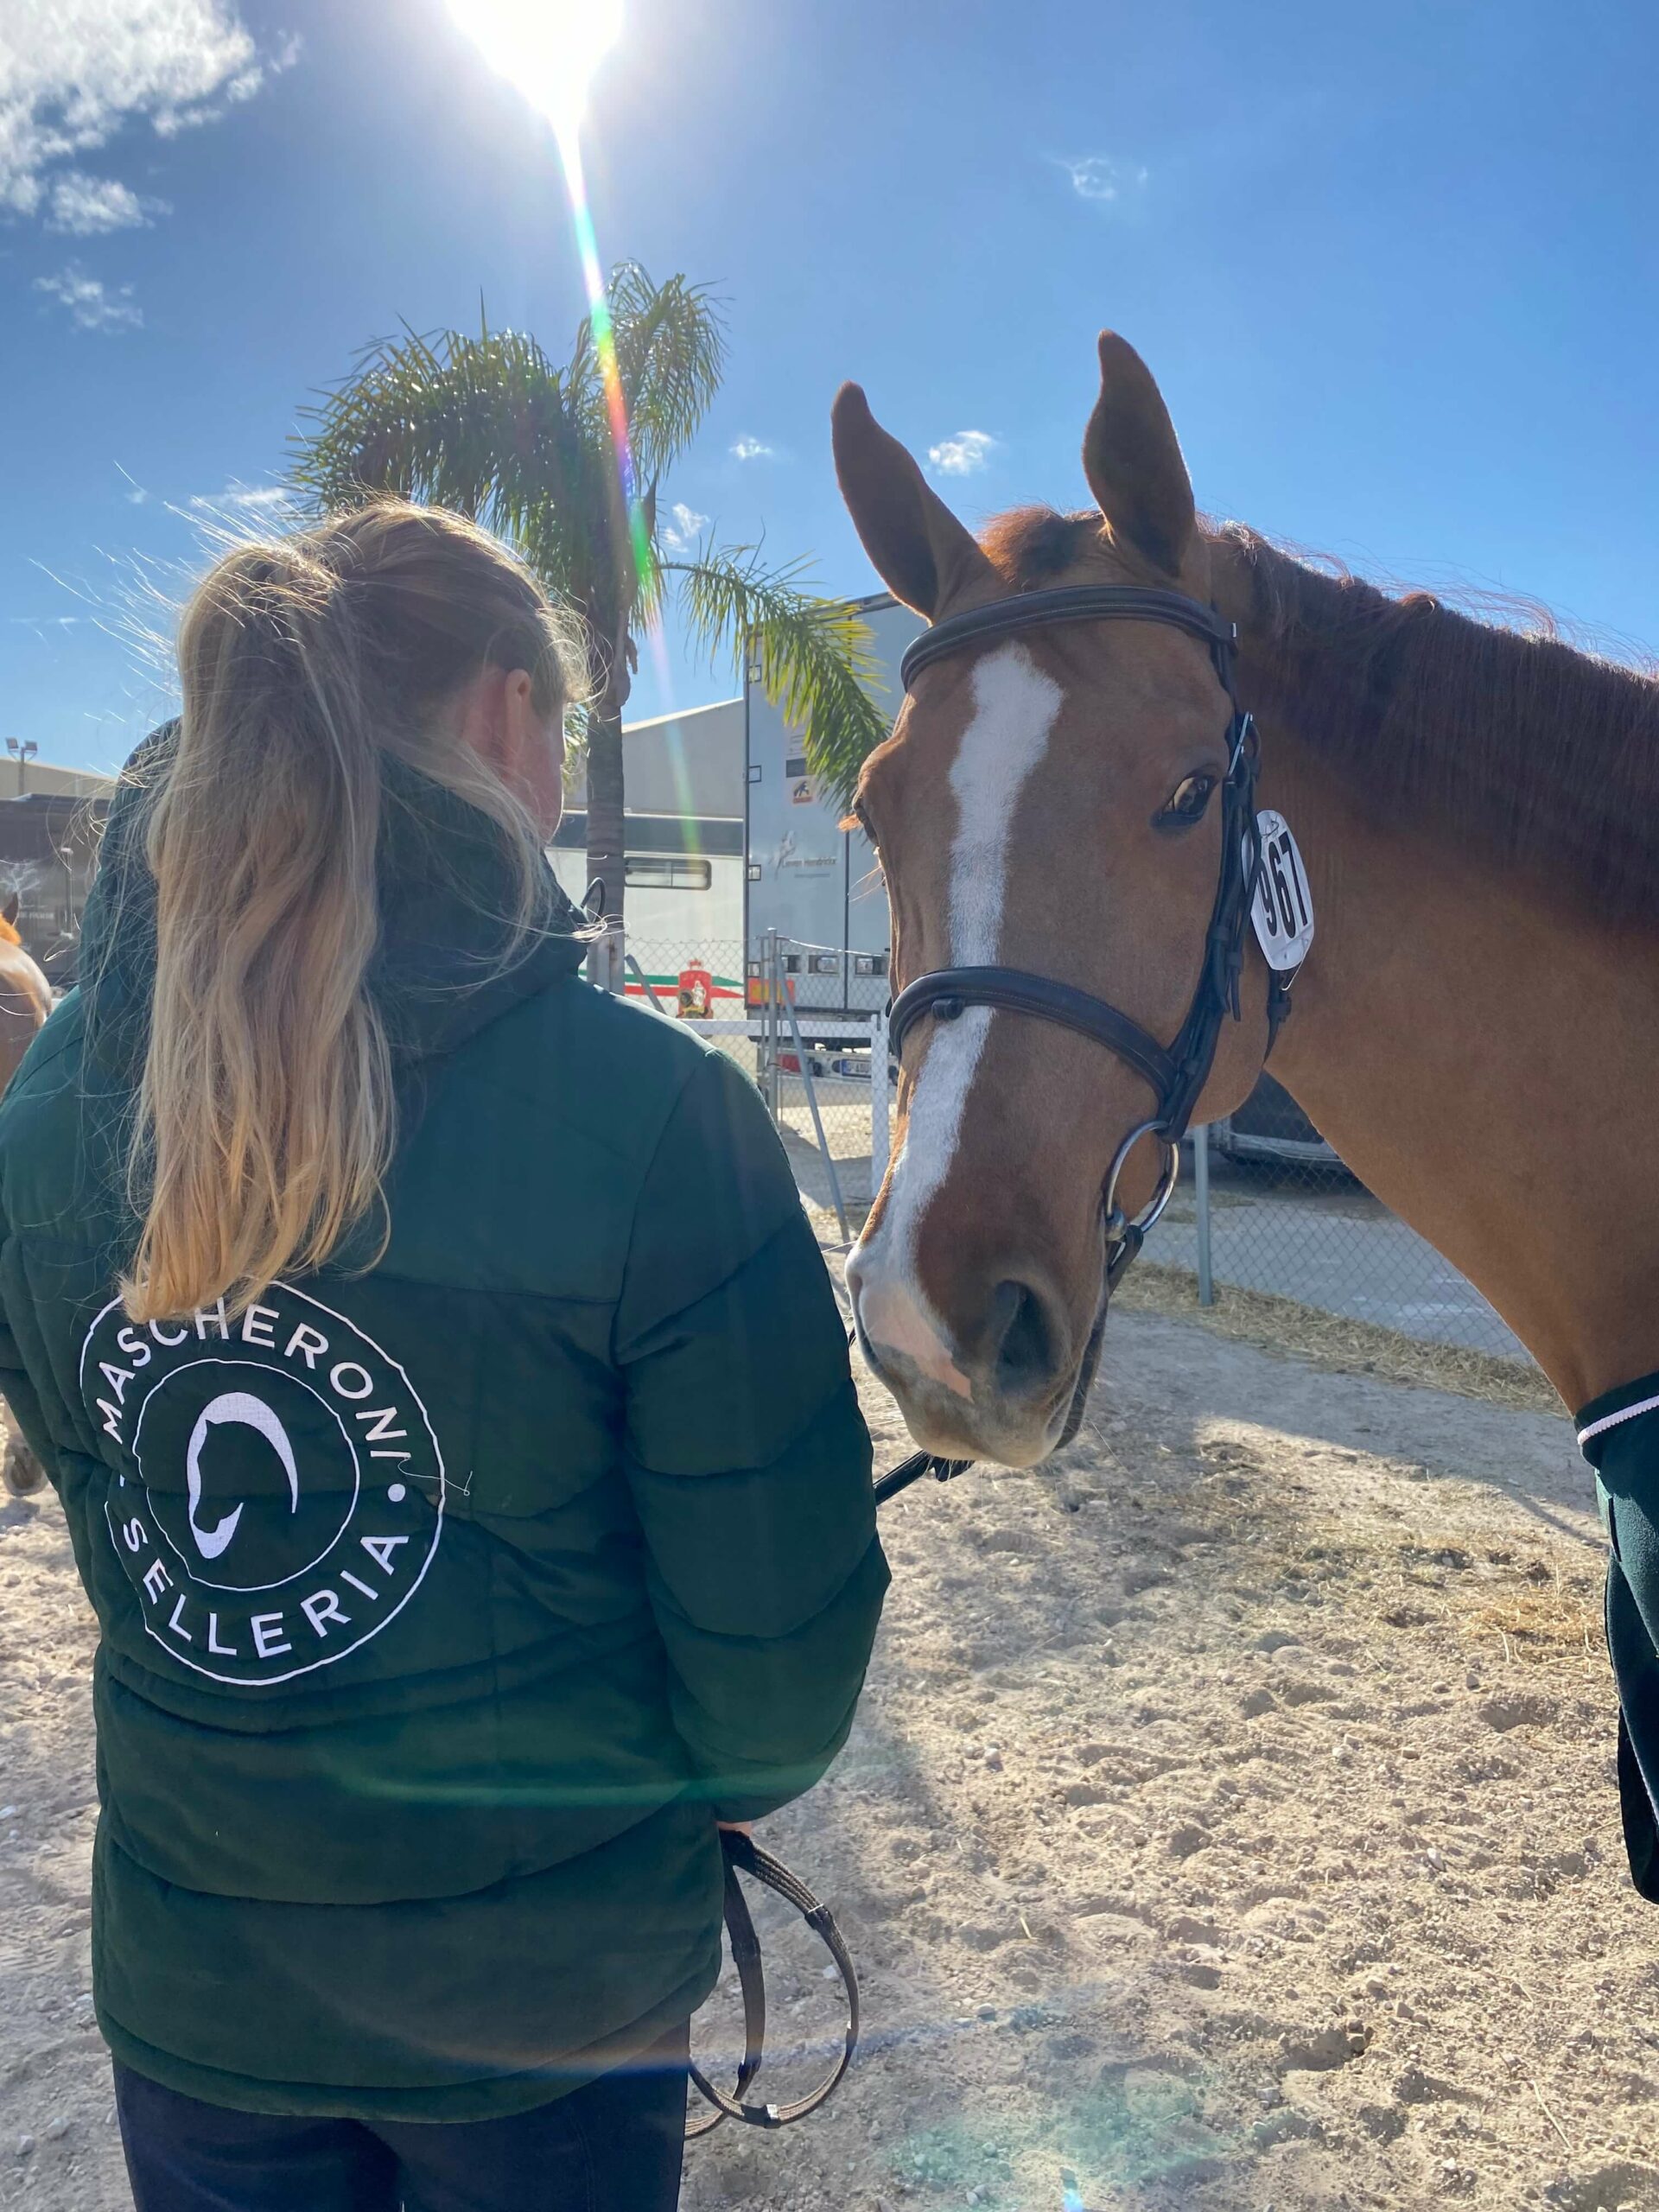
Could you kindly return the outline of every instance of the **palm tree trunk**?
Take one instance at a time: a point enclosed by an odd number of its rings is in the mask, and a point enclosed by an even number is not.
[[[607,696],[590,720],[588,734],[587,852],[588,877],[603,880],[607,935],[589,957],[589,978],[602,987],[620,992],[623,987],[626,844],[625,791],[621,708]]]

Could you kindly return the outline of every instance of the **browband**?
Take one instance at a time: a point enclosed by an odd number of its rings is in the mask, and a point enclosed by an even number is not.
[[[922,632],[904,652],[900,665],[901,683],[907,691],[922,668],[966,645],[986,642],[1033,626],[1110,619],[1135,619],[1160,622],[1185,630],[1207,642],[1221,673],[1236,642],[1236,626],[1209,607],[1181,593],[1151,588],[1102,585],[1063,588],[1005,597],[962,612]]]
[[[1033,974],[996,967],[971,967],[932,971],[918,978],[898,995],[889,1011],[888,1049],[898,1057],[906,1035],[923,1015],[931,1013],[936,1020],[953,1020],[973,1005],[997,1007],[1047,1019],[1107,1046],[1144,1077],[1160,1103],[1177,1094],[1182,1072],[1173,1054],[1131,1019],[1092,995]]]

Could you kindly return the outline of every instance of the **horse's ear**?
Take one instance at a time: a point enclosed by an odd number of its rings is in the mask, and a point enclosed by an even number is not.
[[[1084,437],[1083,459],[1086,479],[1115,538],[1125,543],[1170,576],[1179,574],[1197,524],[1191,483],[1169,415],[1152,375],[1133,347],[1113,332],[1102,332],[1098,343],[1102,386]]]
[[[969,583],[982,578],[995,584],[995,570],[970,533],[929,486],[912,454],[876,423],[861,388],[849,382],[840,388],[832,408],[833,448],[839,486],[855,528],[876,571],[896,597],[930,620]]]
[[[0,907],[0,918],[9,925],[16,925],[20,908],[20,894],[15,889],[5,900],[3,907]]]

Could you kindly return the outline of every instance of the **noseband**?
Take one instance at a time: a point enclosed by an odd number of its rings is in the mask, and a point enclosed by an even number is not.
[[[1111,1162],[1103,1198],[1108,1298],[1172,1197],[1179,1172],[1179,1145],[1211,1069],[1223,1019],[1238,1019],[1245,925],[1262,862],[1255,811],[1258,747],[1251,718],[1238,704],[1235,683],[1236,628],[1215,610],[1180,593],[1122,585],[1051,589],[992,601],[938,624],[912,642],[901,660],[901,679],[907,693],[921,671],[952,653],[1042,626],[1109,620],[1150,620],[1180,628],[1205,642],[1230,704],[1229,767],[1222,786],[1222,859],[1200,975],[1189,1009],[1173,1043],[1166,1047],[1122,1011],[1074,986],[1016,969],[992,965],[938,969],[917,977],[898,995],[889,1014],[889,1043],[895,1058],[920,1020],[954,1020],[973,1005],[1025,1014],[1064,1026],[1102,1045],[1142,1078],[1153,1094],[1156,1110],[1126,1135]],[[1117,1184],[1134,1147],[1149,1135],[1163,1146],[1163,1166],[1154,1197],[1134,1220],[1127,1219],[1117,1200]],[[1269,1035],[1274,1034],[1287,1005],[1286,985],[1274,975],[1269,983]],[[1089,1360],[1074,1408],[1074,1427],[1093,1368]]]

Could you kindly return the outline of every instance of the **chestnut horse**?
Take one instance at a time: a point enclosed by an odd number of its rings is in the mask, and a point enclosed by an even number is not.
[[[15,893],[0,909],[0,1091],[6,1086],[52,1008],[52,992],[45,975],[23,947],[16,926],[20,903]],[[35,1458],[16,1436],[8,1446],[0,1465],[0,1482],[15,1495],[23,1495],[41,1486],[45,1476]]]
[[[836,470],[859,536],[890,589],[933,623],[1028,593],[1100,584],[1178,594],[1236,625],[1236,694],[1259,728],[1258,804],[1287,818],[1304,855],[1318,931],[1273,1046],[1272,1070],[1366,1185],[1478,1285],[1573,1408],[1659,1366],[1659,684],[1553,640],[1479,624],[1421,594],[1401,599],[1299,563],[1247,529],[1203,525],[1161,395],[1137,354],[1108,334],[1082,457],[1096,512],[1016,512],[971,537],[849,385],[834,408]],[[1167,1046],[1196,999],[1223,863],[1221,818],[1236,728],[1217,654],[1166,619],[1080,620],[966,640],[920,667],[891,738],[867,763],[856,807],[880,852],[893,904],[894,988],[936,969],[996,963],[1089,993]],[[1158,1111],[1144,1074],[1090,1034],[983,1001],[914,1021],[905,1039],[893,1160],[848,1272],[861,1338],[921,1445],[944,1456],[1033,1465],[1067,1432],[1103,1318],[1103,1190],[1121,1144]],[[1247,928],[1236,1020],[1224,1018],[1192,1119],[1214,1121],[1247,1098],[1270,1046],[1270,975]],[[1120,1195],[1128,1212],[1153,1195],[1162,1155],[1148,1140],[1128,1156]]]

